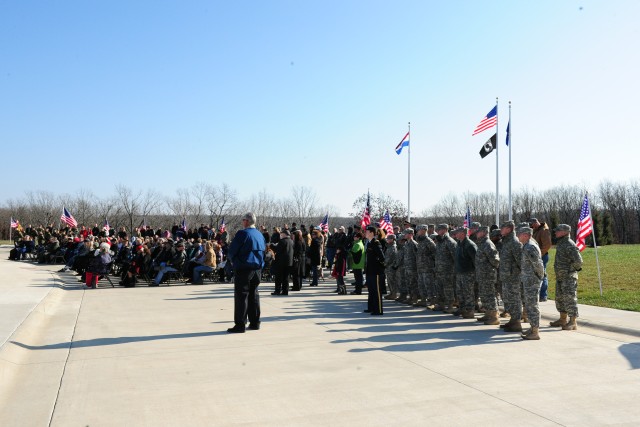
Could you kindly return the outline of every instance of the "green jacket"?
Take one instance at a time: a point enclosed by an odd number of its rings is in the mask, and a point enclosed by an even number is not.
[[[352,247],[350,251],[353,260],[352,269],[363,269],[365,265],[364,246],[363,242],[361,241],[354,242]]]

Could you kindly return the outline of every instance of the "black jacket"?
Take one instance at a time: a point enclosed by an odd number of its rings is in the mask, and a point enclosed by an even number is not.
[[[368,274],[383,274],[385,266],[384,265],[384,253],[380,241],[374,238],[367,243],[366,250],[365,273]]]
[[[284,237],[286,238],[281,238],[276,247],[275,254],[275,267],[280,268],[285,268],[289,267],[293,265],[294,251],[293,241],[288,237]]]

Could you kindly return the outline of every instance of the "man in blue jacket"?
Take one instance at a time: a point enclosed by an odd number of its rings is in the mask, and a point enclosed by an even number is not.
[[[243,229],[237,232],[228,250],[228,259],[231,263],[234,271],[234,318],[235,326],[226,330],[230,333],[244,333],[247,317],[249,321],[249,329],[258,330],[260,326],[260,307],[258,289],[260,282],[261,272],[264,263],[265,241],[261,233],[255,228],[256,218],[252,212],[248,212],[242,218]]]

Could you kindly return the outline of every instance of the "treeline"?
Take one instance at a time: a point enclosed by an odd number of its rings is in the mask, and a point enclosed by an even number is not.
[[[190,188],[179,189],[173,196],[165,196],[154,190],[136,190],[117,184],[113,195],[100,198],[88,190],[80,190],[74,195],[65,194],[59,195],[45,191],[28,191],[23,198],[7,200],[0,210],[0,238],[8,239],[10,217],[20,220],[22,225],[58,225],[62,206],[66,206],[80,224],[102,226],[107,218],[111,227],[125,226],[129,231],[145,223],[155,228],[169,228],[185,219],[188,228],[197,227],[202,223],[218,227],[223,217],[229,230],[233,231],[240,226],[240,216],[247,211],[255,212],[260,224],[270,227],[293,223],[318,226],[325,214],[329,214],[331,228],[359,223],[367,198],[366,193],[355,199],[350,217],[338,217],[338,209],[334,206],[321,204],[315,191],[308,187],[292,187],[289,197],[279,198],[263,190],[243,200],[238,197],[237,191],[227,184],[197,183]],[[640,244],[640,180],[617,182],[605,180],[594,189],[577,186],[559,186],[543,190],[524,188],[514,191],[512,199],[512,217],[517,221],[527,221],[531,216],[548,223],[551,228],[563,222],[576,227],[584,195],[588,190],[598,245],[615,243],[628,244]],[[413,223],[436,223],[461,224],[468,206],[473,219],[487,226],[495,223],[495,192],[473,193],[469,192],[464,194],[448,194],[432,207],[410,218]],[[385,210],[389,210],[394,224],[399,224],[407,215],[406,206],[400,201],[383,194],[370,193],[371,221],[378,222]],[[500,221],[508,219],[508,198],[502,194],[500,202]]]
[[[579,186],[559,186],[543,190],[524,188],[514,192],[512,196],[512,218],[517,221],[527,221],[531,216],[548,223],[551,228],[560,223],[566,223],[576,228],[585,193],[588,192],[597,243],[603,245],[615,243],[626,244],[640,244],[640,181],[636,180],[629,182],[612,182],[607,180],[600,183],[595,191]],[[468,206],[474,221],[478,221],[485,225],[495,224],[495,193],[486,193],[468,193],[461,195],[450,194],[444,197],[433,207],[423,212],[422,216],[430,222],[442,222],[458,224],[464,216]],[[508,218],[508,196],[501,196],[500,205],[500,220],[503,221]]]

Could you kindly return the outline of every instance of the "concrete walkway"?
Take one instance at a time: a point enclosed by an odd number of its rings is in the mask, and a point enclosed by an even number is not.
[[[339,296],[331,292],[336,285],[328,283],[283,297],[270,296],[273,284],[262,285],[262,330],[230,335],[225,330],[232,325],[232,286],[227,284],[151,288],[82,290],[74,275],[64,273],[56,284],[48,280],[47,295],[30,311],[0,349],[0,426],[217,426],[240,425],[271,426],[355,426],[494,425],[543,426],[640,425],[640,409],[636,403],[640,385],[640,340],[637,335],[583,326],[576,333],[543,327],[540,342],[524,342],[517,336],[477,322],[385,301],[385,316],[373,317],[362,313],[367,296]],[[43,277],[60,266],[33,266],[26,263],[5,261],[4,251],[0,250],[0,289],[5,290],[5,280],[25,290],[43,283]],[[640,332],[640,314],[581,306],[583,317],[593,324],[605,322]],[[11,294],[3,295],[2,323],[17,315],[4,307],[11,304]],[[543,305],[544,314],[555,317],[552,301]]]

